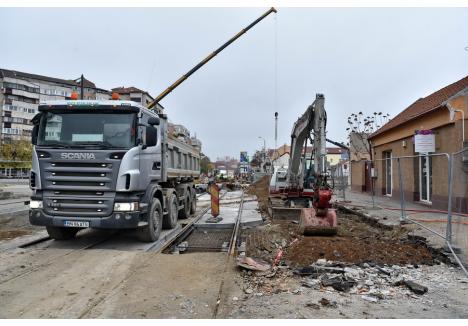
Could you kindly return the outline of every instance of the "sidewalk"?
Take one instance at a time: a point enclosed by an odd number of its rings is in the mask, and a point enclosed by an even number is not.
[[[401,207],[399,201],[390,197],[378,196],[374,196],[374,204],[370,194],[347,190],[345,193],[345,202],[343,199],[342,191],[337,191],[333,199],[337,205],[372,218],[385,225],[395,226],[400,225]],[[412,202],[405,202],[406,217],[419,223],[437,233],[445,237],[447,225],[447,213],[437,212],[428,212],[433,209],[429,206]],[[459,257],[463,261],[465,265],[468,264],[468,217],[453,215],[452,222],[452,236],[453,244],[461,250]],[[422,226],[412,223],[401,226],[411,231],[413,235],[425,237],[429,245],[435,248],[444,248],[445,240],[439,236],[425,229]]]

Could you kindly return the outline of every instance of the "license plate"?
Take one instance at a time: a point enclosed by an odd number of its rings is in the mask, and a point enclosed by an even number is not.
[[[85,227],[85,228],[89,227],[89,222],[87,221],[65,221],[64,224],[65,227]]]

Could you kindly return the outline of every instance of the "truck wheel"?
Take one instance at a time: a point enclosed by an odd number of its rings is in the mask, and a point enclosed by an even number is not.
[[[167,208],[168,214],[163,217],[163,228],[168,229],[172,229],[177,226],[178,212],[178,207],[177,198],[175,194],[171,194],[167,200],[168,206]]]
[[[191,215],[195,214],[196,210],[196,206],[197,198],[195,189],[191,189],[193,190],[191,192],[192,196],[190,204],[190,215]]]
[[[56,240],[68,240],[74,238],[76,234],[80,229],[76,228],[57,227],[53,226],[46,226],[46,229],[50,237]]]
[[[188,189],[185,193],[185,195],[183,204],[183,208],[180,210],[179,211],[178,217],[181,219],[185,219],[189,217],[190,211],[190,192]]]
[[[150,209],[148,213],[148,224],[143,227],[138,229],[138,237],[141,241],[146,242],[153,242],[159,239],[162,227],[162,207],[160,202],[158,198],[153,198],[152,203]]]

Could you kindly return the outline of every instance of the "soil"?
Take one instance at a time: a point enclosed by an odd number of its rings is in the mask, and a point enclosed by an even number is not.
[[[285,263],[292,267],[308,266],[321,258],[328,260],[353,264],[372,263],[379,265],[396,265],[419,264],[433,265],[435,257],[424,243],[409,240],[407,231],[400,228],[383,228],[378,225],[373,226],[361,221],[359,217],[350,214],[338,213],[338,234],[334,236],[304,236],[298,233],[298,226],[290,221],[274,221],[268,226],[247,231],[246,246],[246,255],[263,259],[271,262],[281,246],[284,251],[283,258]]]
[[[252,195],[256,195],[258,200],[259,206],[260,211],[266,213],[268,208],[269,191],[270,177],[266,175],[261,178],[256,182],[251,184],[247,190],[247,194]]]

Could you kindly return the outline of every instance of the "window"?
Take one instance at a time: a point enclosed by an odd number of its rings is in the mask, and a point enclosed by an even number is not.
[[[133,147],[135,143],[135,131],[136,115],[132,113],[92,113],[84,111],[77,113],[64,112],[60,111],[55,113],[50,112],[43,116],[40,123],[38,144],[45,146],[49,145],[82,147],[91,146],[101,146],[107,148],[126,148]]]
[[[424,155],[419,157],[419,177],[420,197],[420,201],[431,203],[432,191],[432,157],[428,155]]]
[[[20,129],[14,128],[4,128],[6,127],[2,128],[2,133],[6,134],[19,135],[20,133]]]

